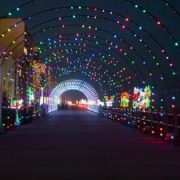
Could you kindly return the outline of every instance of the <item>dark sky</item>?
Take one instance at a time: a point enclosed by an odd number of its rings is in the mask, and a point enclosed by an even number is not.
[[[76,101],[78,101],[82,99],[86,99],[87,101],[87,99],[84,94],[78,91],[72,90],[64,92],[61,96],[63,103],[66,99],[66,101],[73,101],[71,102],[76,103]]]

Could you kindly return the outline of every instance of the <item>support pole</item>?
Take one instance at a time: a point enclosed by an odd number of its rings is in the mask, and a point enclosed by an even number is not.
[[[15,124],[18,125],[20,124],[19,117],[18,103],[19,97],[19,89],[18,85],[19,87],[18,81],[19,83],[19,70],[18,72],[19,68],[18,70],[18,64],[19,60],[17,59],[15,63],[16,63],[15,66],[15,91],[16,105],[16,119]]]
[[[2,63],[0,58],[0,134],[1,133],[3,133],[3,129],[2,118],[2,64],[1,63]]]

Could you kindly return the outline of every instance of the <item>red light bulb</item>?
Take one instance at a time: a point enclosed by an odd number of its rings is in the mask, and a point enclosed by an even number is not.
[[[171,106],[174,110],[175,106],[173,103]]]

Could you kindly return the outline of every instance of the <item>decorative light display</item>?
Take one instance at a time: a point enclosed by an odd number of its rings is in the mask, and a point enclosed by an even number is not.
[[[23,102],[22,98],[21,100],[11,99],[10,108],[13,109],[17,109],[15,108],[20,109],[22,106]]]
[[[29,104],[28,102],[29,106],[31,106],[35,99],[34,95],[34,91],[32,87],[29,87],[28,90],[28,94]]]
[[[116,97],[112,96],[104,96],[106,106],[108,107],[112,107],[114,102],[114,98]]]
[[[43,77],[42,77],[45,73],[46,75],[46,65],[41,63],[36,63],[38,62],[33,61],[32,65],[34,73],[33,74],[33,83],[34,87],[41,89],[42,85],[43,87],[43,81],[42,83],[43,79],[42,81]]]
[[[44,70],[44,64],[51,66],[54,76],[57,80],[78,73],[98,84],[99,90],[102,94],[114,94],[118,92],[123,88],[131,90],[132,84],[144,84],[149,83],[153,85],[157,93],[158,98],[155,101],[159,107],[164,108],[165,103],[170,104],[171,109],[175,109],[177,100],[175,87],[170,91],[168,87],[172,84],[176,84],[177,78],[175,63],[175,56],[171,52],[171,48],[164,46],[164,43],[153,33],[152,29],[147,27],[145,23],[138,21],[130,14],[125,15],[108,8],[102,9],[101,7],[83,6],[78,5],[72,6],[60,6],[37,12],[26,16],[26,13],[23,14],[22,21],[28,21],[33,22],[34,17],[42,16],[56,11],[53,10],[59,11],[58,16],[53,19],[47,19],[37,24],[35,23],[27,29],[35,38],[38,37],[39,42],[35,41],[40,55],[42,63],[38,63],[40,67],[38,70]],[[132,7],[145,18],[146,15],[149,24],[163,32],[168,43],[167,44],[176,50],[179,46],[179,42],[175,35],[171,31],[164,20],[155,15],[156,13],[150,12],[147,7],[127,0],[127,5]],[[11,44],[3,51],[3,59],[6,59],[8,55],[13,55],[13,51],[9,53],[8,49],[12,46],[16,49],[18,37],[13,39]],[[27,3],[27,6],[19,6],[5,14],[11,17],[22,12],[24,8],[32,5]],[[21,19],[18,23],[14,24],[1,34],[0,38],[4,38],[12,33],[13,29],[17,28],[21,21]],[[37,85],[40,89],[44,83],[41,83],[43,78],[36,78],[40,75],[30,74],[27,75],[35,77],[36,80],[31,85],[34,89]],[[146,104],[137,106],[137,108],[145,109],[149,107],[149,102],[146,96]],[[32,59],[33,53],[26,51],[27,60]],[[172,10],[173,5],[167,2],[163,4]],[[121,101],[121,107],[126,106],[125,101]],[[52,26],[47,26],[47,22],[56,24]],[[165,89],[166,91],[163,95],[160,89]],[[174,8],[173,12],[177,15],[178,11]],[[174,98],[165,99],[168,95]],[[109,22],[113,26],[109,30]],[[40,102],[44,102],[42,96]],[[128,40],[130,36],[133,41]],[[33,3],[40,3],[42,0]],[[163,82],[158,83],[157,79]],[[53,32],[54,36],[49,34]],[[46,38],[42,40],[41,36]],[[71,24],[67,23],[72,20]],[[63,10],[63,15],[60,11]],[[123,36],[118,35],[123,33]],[[47,85],[49,82],[45,82]]]
[[[80,99],[82,100],[78,101],[78,104],[87,105],[88,103],[86,99]]]
[[[40,105],[48,105],[49,103],[49,97],[45,96],[41,96],[40,99]],[[58,104],[60,104],[59,101]]]
[[[76,90],[82,92],[86,97],[89,103],[90,102],[94,102],[94,103],[98,102],[98,94],[94,88],[91,85],[84,81],[75,79],[71,79],[71,80],[64,81],[55,87],[52,92],[51,91],[49,102],[50,100],[49,108],[49,112],[51,112],[57,109],[58,101],[58,97],[59,97],[65,92],[71,90]]]
[[[121,95],[121,105],[119,105],[123,108],[128,108],[129,106],[130,98],[130,94],[127,92],[122,92]]]
[[[141,109],[144,110],[150,108],[151,98],[151,90],[150,86],[146,86],[143,90],[143,88],[136,88],[136,87],[134,88],[133,101],[133,108],[137,109]]]

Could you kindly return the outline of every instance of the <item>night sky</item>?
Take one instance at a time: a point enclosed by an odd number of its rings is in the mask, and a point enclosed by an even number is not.
[[[88,100],[87,99],[84,94],[78,91],[72,90],[64,92],[61,96],[61,99],[63,102],[68,101],[73,101],[71,102],[76,103],[76,101],[80,101],[82,99]]]
[[[41,61],[46,63],[52,66],[54,74],[58,82],[66,79],[75,78],[85,80],[95,87],[101,96],[105,94],[111,95],[116,93],[117,97],[121,91],[128,91],[132,93],[133,87],[137,86],[142,87],[148,84],[153,86],[154,98],[159,107],[164,105],[167,110],[173,103],[180,107],[179,91],[180,87],[179,77],[180,63],[179,59],[180,55],[179,45],[180,35],[180,0],[174,0],[169,1],[165,0],[102,0],[104,1],[90,0],[83,1],[75,0],[35,0],[31,3],[26,5],[29,0],[1,0],[1,5],[0,10],[1,16],[23,19],[27,27],[26,31],[31,33],[34,39],[35,45],[41,49]],[[45,11],[42,13],[36,13],[41,11]],[[12,15],[7,13],[12,12]]]

